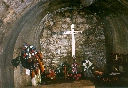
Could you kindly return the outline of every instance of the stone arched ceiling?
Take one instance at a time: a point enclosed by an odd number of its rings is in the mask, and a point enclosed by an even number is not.
[[[6,30],[7,29],[10,29],[8,35],[4,36],[6,35],[0,35],[1,40],[5,40],[0,44],[4,44],[2,48],[3,48],[2,55],[0,55],[2,59],[1,58],[1,63],[5,63],[3,64],[1,64],[1,69],[0,71],[3,71],[0,76],[2,80],[1,85],[2,88],[11,87],[15,86],[14,85],[14,79],[12,79],[14,72],[13,68],[10,62],[13,58],[13,52],[18,54],[21,51],[18,51],[18,48],[26,41],[34,45],[38,45],[36,46],[39,47],[38,37],[40,30],[38,31],[39,24],[43,18],[47,15],[48,12],[52,12],[60,8],[71,6],[73,6],[72,5],[76,7],[83,8],[83,11],[87,12],[88,14],[92,14],[94,15],[95,13],[101,18],[105,25],[104,25],[106,40],[107,47],[108,51],[107,49],[108,54],[110,50],[110,52],[116,52],[127,53],[128,49],[128,40],[127,42],[128,34],[128,15],[127,0],[83,0],[85,1],[79,0],[73,0],[75,1],[69,0],[55,0],[57,1],[51,0],[42,0],[34,5],[33,7],[27,10],[25,14],[23,14],[19,20],[17,18],[17,21],[13,21],[14,24],[15,22],[15,25],[11,25],[9,24],[4,26]],[[86,4],[86,1],[94,1],[90,4]],[[3,27],[3,21],[1,19],[0,26]],[[3,36],[5,37],[5,39],[1,39],[4,37]],[[31,40],[35,38],[37,39],[33,40]],[[5,1],[7,0],[3,0],[1,1]],[[10,79],[12,80],[7,80]],[[25,0],[21,0],[23,1]]]

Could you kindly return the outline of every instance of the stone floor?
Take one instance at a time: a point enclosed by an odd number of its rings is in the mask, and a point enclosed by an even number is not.
[[[24,87],[27,88],[64,88],[62,87],[67,88],[95,88],[94,84],[89,80],[82,80],[70,82],[72,81],[69,82],[67,79],[66,81],[62,83],[58,82],[58,84],[56,81],[52,80],[54,82],[52,82],[48,85],[39,85],[35,87],[33,86]]]
[[[92,79],[81,79],[77,81],[65,80],[62,79],[58,80],[54,80],[48,81],[50,82],[45,85],[39,85],[35,87],[33,86],[28,86],[24,88],[64,88],[62,87],[67,88],[111,88],[109,87],[114,88],[118,88],[116,87],[121,88],[123,87],[124,88],[128,88],[128,81],[121,80],[115,81],[110,81],[104,82],[103,80],[99,79],[98,80]]]

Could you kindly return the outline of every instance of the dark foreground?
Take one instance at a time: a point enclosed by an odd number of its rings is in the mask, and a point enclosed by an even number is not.
[[[92,78],[93,79],[80,79],[76,81],[67,79],[57,79],[47,80],[47,82],[46,82],[41,85],[36,86],[36,87],[32,86],[28,86],[25,88],[63,88],[61,87],[70,88],[128,88],[128,82],[120,79],[121,80],[113,81],[109,80],[111,81],[104,81],[100,79],[96,79]]]

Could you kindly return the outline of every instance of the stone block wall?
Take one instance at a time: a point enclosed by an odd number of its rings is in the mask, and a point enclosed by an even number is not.
[[[9,41],[10,36],[14,36],[16,34],[12,35],[11,33],[16,31],[15,30],[17,29],[13,28],[15,24],[22,16],[27,10],[33,6],[34,6],[35,3],[39,1],[33,0],[0,0],[0,59],[1,57],[0,62],[0,79],[1,77],[0,86],[2,88],[6,88],[7,86],[7,88],[11,87],[11,88],[15,86],[15,87],[19,87],[24,85],[28,85],[26,84],[22,84],[23,80],[25,80],[25,78],[22,78],[26,75],[22,76],[20,76],[24,74],[19,75],[21,74],[18,71],[22,70],[20,68],[14,69],[11,63],[11,60],[14,58],[12,54],[10,57],[9,53],[10,54],[14,51],[11,51],[13,47],[13,43],[11,43],[11,38]],[[21,83],[22,85],[21,86],[18,82],[19,79],[23,79],[20,81],[22,81]],[[20,54],[17,52],[16,52],[15,56]],[[15,85],[14,80],[14,78],[16,83]],[[11,46],[12,47],[8,48],[7,47]],[[20,67],[22,68],[21,65]],[[5,50],[7,49],[7,51]],[[15,74],[15,78],[14,76]],[[12,39],[13,41],[13,38]]]
[[[56,68],[59,64],[65,62],[63,61],[67,61],[70,65],[72,63],[72,59],[71,55],[72,49],[71,51],[72,44],[71,46],[72,39],[70,34],[66,35],[63,34],[64,31],[70,31],[71,29],[71,24],[74,23],[75,25],[75,31],[82,31],[82,33],[76,34],[75,33],[76,47],[76,58],[77,62],[80,66],[78,67],[81,67],[82,61],[88,59],[94,64],[96,70],[104,70],[106,63],[106,51],[105,42],[104,27],[103,29],[104,24],[101,21],[96,14],[90,15],[89,15],[85,12],[81,10],[73,10],[73,8],[71,13],[70,9],[72,8],[68,7],[66,8],[62,8],[58,10],[53,13],[51,13],[51,18],[49,17],[45,23],[45,24],[42,30],[40,41],[41,47],[41,51],[43,54],[43,58],[47,68]],[[73,18],[73,22],[72,20]]]
[[[1,14],[0,15],[0,19],[3,20],[4,23],[10,22],[9,23],[14,20],[16,20],[16,19],[18,16],[23,14],[23,11],[25,11],[25,9],[31,5],[33,2],[34,4],[34,0],[1,0],[0,3],[1,5],[0,10]]]
[[[50,41],[50,43],[54,42],[52,39],[56,39],[64,46],[59,48],[57,43],[53,43],[53,45],[57,45],[58,46],[54,46],[54,47],[50,44],[49,49],[53,48],[59,51],[56,52],[60,52],[58,48],[64,51],[58,55],[54,60],[58,60],[58,58],[62,56],[65,59],[61,59],[64,60],[70,58],[71,54],[71,46],[70,44],[71,40],[71,36],[69,35],[65,36],[59,35],[54,34],[54,32],[57,32],[70,30],[70,21],[71,23],[70,15],[71,15],[68,10],[68,7],[67,9],[63,8],[66,12],[61,11],[60,9],[54,13],[52,13],[54,18],[50,18],[52,19],[46,22],[45,14],[46,15],[48,11],[55,10],[58,8],[66,7],[71,5],[70,3],[64,3],[63,5],[63,2],[59,3],[60,1],[58,0],[58,4],[52,0],[57,6],[52,5],[52,1],[50,7],[48,3],[46,4],[48,5],[42,6],[42,2],[48,1],[50,0],[0,0],[0,59],[0,80],[0,86],[1,88],[6,87],[13,87],[14,85],[14,78],[10,78],[14,76],[14,71],[19,72],[22,68],[22,67],[15,70],[10,63],[12,59],[19,55],[19,47],[25,42],[29,40],[29,42],[40,49],[39,39],[46,44],[48,43],[42,39],[45,37],[45,39]],[[109,1],[109,3],[104,2],[92,7],[92,9],[88,9],[84,8],[84,9],[85,10],[76,12],[74,19],[74,20],[79,23],[75,23],[75,26],[76,30],[82,30],[84,34],[80,34],[76,35],[76,43],[77,49],[76,47],[77,57],[79,61],[83,60],[89,57],[96,66],[98,66],[96,63],[102,64],[99,66],[104,65],[106,59],[102,59],[100,57],[104,57],[107,50],[107,54],[114,51],[114,52],[121,53],[127,53],[128,49],[128,43],[127,39],[128,31],[127,33],[128,27],[128,15],[126,14],[127,10],[126,8],[117,2],[117,0],[113,1],[118,3],[115,4],[111,3],[111,0],[107,0]],[[45,47],[42,45],[41,49],[44,53],[44,55],[45,59],[47,57],[46,52],[43,51],[43,50],[48,48],[42,48]],[[32,8],[38,1],[42,1],[41,4],[37,4],[36,7]],[[93,9],[94,7],[96,11],[96,13],[101,14],[99,18]],[[84,11],[90,12],[90,15],[87,15]],[[106,6],[107,11],[101,7],[105,6],[104,7]],[[44,34],[50,30],[49,35]],[[107,48],[105,51],[104,47],[105,49],[104,43],[106,44]],[[102,14],[104,11],[106,14],[104,17]],[[110,8],[112,12],[114,13],[109,13]],[[43,37],[39,38],[40,33]],[[49,27],[49,23],[50,21],[51,28]],[[61,1],[66,1],[68,2],[68,0],[63,0]],[[51,55],[52,52],[47,53]],[[45,31],[41,33],[41,30]],[[65,41],[65,44],[61,43]],[[20,75],[20,72],[16,77]],[[51,33],[52,35],[54,38],[51,37]],[[52,10],[50,10],[46,9],[48,8]],[[106,32],[101,32],[104,30]],[[67,39],[68,41],[69,39],[68,44],[67,43]],[[90,1],[88,0],[83,0],[86,1]],[[92,1],[96,1],[94,0],[89,0]],[[94,58],[98,58],[99,59],[94,59]],[[100,55],[100,56],[99,58],[98,55]],[[67,57],[64,56],[67,55]],[[127,0],[122,0],[125,1]],[[83,4],[84,5],[87,3]],[[123,10],[121,9],[124,8]],[[60,11],[62,12],[57,12]],[[80,42],[78,41],[81,40]],[[104,45],[99,45],[102,44]],[[104,51],[99,51],[102,50]],[[91,52],[94,51],[96,52]],[[7,83],[8,85],[5,84]],[[15,84],[16,85],[19,83]]]

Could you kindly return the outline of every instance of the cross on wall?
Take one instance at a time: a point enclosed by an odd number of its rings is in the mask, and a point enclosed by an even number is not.
[[[74,24],[72,24],[71,27],[71,31],[67,31],[62,34],[72,34],[72,56],[74,59],[75,55],[75,38],[74,34],[81,33],[83,32],[81,31],[74,31]]]

